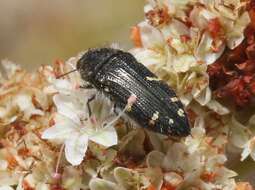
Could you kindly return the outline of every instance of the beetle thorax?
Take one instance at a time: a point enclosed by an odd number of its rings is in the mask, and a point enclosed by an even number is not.
[[[98,73],[103,66],[105,64],[116,54],[118,50],[107,48],[103,48],[99,49],[91,49],[84,54],[77,64],[77,69],[80,73],[83,80],[90,81],[94,80],[95,75]]]

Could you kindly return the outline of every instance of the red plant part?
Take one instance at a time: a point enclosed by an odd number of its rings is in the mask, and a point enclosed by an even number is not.
[[[176,187],[175,187],[168,183],[164,182],[161,188],[161,190],[176,190]]]
[[[131,33],[130,37],[133,42],[135,47],[142,47],[142,42],[141,38],[140,29],[138,26],[134,26],[133,28],[132,26]]]
[[[254,98],[255,92],[255,6],[250,6],[249,12],[252,21],[245,31],[245,40],[237,47],[233,50],[227,49],[221,57],[213,64],[209,66],[207,71],[209,75],[210,81],[210,87],[216,97],[220,99],[225,98],[231,99],[235,102],[238,107],[243,107],[252,103]],[[208,27],[208,29],[212,35],[218,35],[218,21],[213,20]]]
[[[168,7],[164,5],[161,7],[156,7],[152,10],[148,11],[145,15],[151,25],[156,27],[161,25],[164,24],[168,24],[171,20],[171,18],[169,14],[168,13]]]
[[[191,40],[190,36],[186,35],[181,35],[180,38],[182,43],[185,43]]]
[[[156,190],[157,188],[152,185],[151,185],[145,190]]]
[[[54,184],[50,186],[52,187],[49,189],[54,190],[66,190],[63,188],[58,184]]]
[[[22,184],[23,189],[26,190],[35,190],[35,188],[31,187],[27,181],[25,179]]]
[[[205,172],[200,176],[203,181],[208,182],[214,182],[214,181],[217,176],[217,174],[213,172]]]
[[[219,37],[220,33],[222,30],[222,28],[218,18],[212,18],[214,19],[210,19],[208,23],[208,31],[212,37],[213,38]]]

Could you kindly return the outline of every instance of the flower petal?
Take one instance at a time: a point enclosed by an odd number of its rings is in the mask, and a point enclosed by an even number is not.
[[[196,50],[195,55],[198,59],[203,61],[207,64],[209,65],[215,62],[222,54],[224,52],[225,46],[223,43],[217,47],[217,51],[215,52],[212,51],[213,44],[213,40],[207,32],[203,34],[201,41]]]
[[[117,144],[118,142],[118,137],[116,131],[114,127],[110,126],[111,127],[106,127],[101,130],[100,130],[95,134],[89,137],[90,140],[102,145],[106,147],[109,147]]]
[[[147,23],[147,22],[143,22],[138,25],[140,28],[142,44],[143,44],[143,47],[148,48],[152,48],[161,47],[164,43],[163,37],[159,30],[158,30]]]
[[[9,186],[2,186],[1,185],[0,190],[13,190],[13,188]]]
[[[241,159],[239,160],[244,161],[251,153],[250,144],[248,141],[244,146],[244,148],[241,154]]]
[[[85,117],[85,110],[83,105],[82,107],[82,103],[77,102],[76,99],[71,96],[69,96],[61,94],[58,94],[53,97],[53,100],[57,108],[59,114],[61,114],[74,121],[75,123],[80,124],[80,117]]]
[[[209,87],[206,88],[202,90],[204,91],[201,91],[198,95],[198,96],[193,95],[196,97],[194,97],[196,100],[198,102],[203,106],[207,104],[209,101],[210,103],[211,97],[211,91]]]
[[[67,161],[71,163],[71,164],[75,166],[75,165],[79,165],[82,161],[85,155],[87,149],[88,143],[88,136],[85,134],[81,135],[75,134],[70,134],[70,138],[65,141],[65,154]]]
[[[249,16],[248,12],[244,12],[237,20],[233,27],[227,29],[229,30],[226,32],[227,38],[227,46],[231,49],[233,49],[239,45],[244,39],[244,32],[243,32],[246,27],[250,22],[251,21]]]
[[[215,100],[211,100],[211,101],[207,103],[207,107],[220,115],[225,115],[231,112],[230,111],[230,110],[222,105],[218,102]]]
[[[71,82],[65,79],[57,79],[53,82],[54,86],[58,92],[65,94],[69,94],[72,92],[70,91],[74,89],[74,88]]]
[[[94,178],[89,182],[89,186],[91,190],[118,190],[121,188],[114,183],[103,179],[98,178]]]
[[[192,67],[196,66],[197,64],[197,62],[194,56],[192,55],[186,54],[182,54],[184,55],[179,55],[179,56],[174,58],[173,61],[173,66],[174,70],[178,73],[179,72],[186,72]]]
[[[54,126],[47,129],[43,132],[42,137],[44,139],[56,139],[63,140],[70,137],[70,133],[71,134],[76,131],[77,126],[69,119],[60,115],[56,115],[56,123]]]
[[[148,67],[148,66],[157,65],[164,63],[166,60],[163,55],[155,51],[149,49],[139,48],[133,48],[135,49],[131,49],[130,52],[131,53],[134,55],[137,60],[143,64]]]
[[[249,133],[250,133],[248,128],[238,121],[237,120],[233,115],[229,124],[231,131],[229,139],[232,144],[239,148],[244,148],[249,139]]]

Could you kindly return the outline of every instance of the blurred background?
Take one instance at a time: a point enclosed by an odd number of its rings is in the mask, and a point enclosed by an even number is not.
[[[37,0],[10,0],[6,1],[0,1],[0,59],[8,59],[17,63],[30,70],[42,64],[50,64],[57,59],[65,60],[81,51],[85,50],[90,47],[98,47],[108,45],[114,42],[119,43],[121,47],[127,49],[132,46],[129,36],[130,28],[139,22],[143,19],[143,7],[146,0],[77,0],[73,1],[55,0],[45,0],[41,1]]]

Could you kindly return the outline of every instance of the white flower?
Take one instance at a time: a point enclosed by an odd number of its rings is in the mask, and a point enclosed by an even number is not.
[[[26,93],[20,93],[20,94],[16,96],[14,101],[13,101],[19,108],[24,114],[25,115],[24,117],[28,119],[29,119],[31,115],[44,115],[43,111],[40,110],[35,108],[35,107],[32,102],[32,96],[30,94]]]
[[[84,90],[78,89],[72,93],[68,93],[68,89],[62,88],[65,94],[58,94],[53,97],[53,100],[57,108],[58,112],[55,117],[55,125],[48,129],[43,132],[42,137],[44,139],[53,139],[61,141],[65,143],[65,155],[67,160],[73,165],[78,165],[81,163],[86,152],[89,140],[104,146],[107,147],[117,144],[117,134],[113,126],[113,122],[107,124],[106,120],[110,118],[109,109],[111,109],[109,103],[104,100],[99,100],[96,105],[102,104],[99,111],[101,116],[94,118],[88,119],[88,114],[86,110],[86,104],[89,97]],[[63,87],[68,86],[67,83],[62,81]]]
[[[6,59],[1,61],[1,65],[4,69],[4,72],[8,79],[10,79],[17,71],[21,70],[21,67],[13,62]]]
[[[249,155],[250,155],[253,160],[255,160],[255,137],[251,138],[244,146],[243,153],[242,151],[241,157],[241,161],[245,160]]]
[[[9,186],[0,186],[0,190],[13,190],[13,188]]]
[[[251,21],[249,16],[248,12],[244,12],[235,22],[229,22],[231,23],[229,28],[225,28],[227,29],[226,35],[227,39],[227,44],[230,49],[234,49],[236,47],[241,44],[241,43],[244,39],[244,31],[247,26],[250,22]]]
[[[225,46],[222,42],[219,46],[217,52],[213,52],[212,49],[213,44],[213,40],[207,32],[205,33],[204,33],[200,42],[195,52],[195,56],[200,60],[205,62],[205,63],[209,65],[215,62],[223,53],[225,49]]]
[[[249,141],[250,133],[249,128],[240,123],[233,115],[231,119],[231,120],[228,125],[231,130],[229,137],[230,142],[235,146],[239,148],[245,148],[247,145],[248,139]]]

